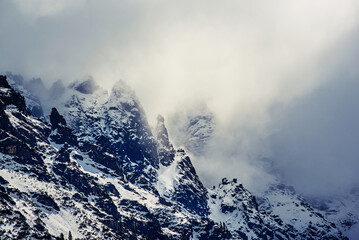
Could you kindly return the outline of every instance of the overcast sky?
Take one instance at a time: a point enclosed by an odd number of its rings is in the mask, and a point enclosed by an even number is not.
[[[272,1],[185,1],[120,1],[110,0],[100,1],[14,0],[0,2],[0,72],[10,71],[22,74],[26,78],[41,77],[47,85],[57,80],[71,81],[91,75],[103,87],[110,88],[115,81],[123,79],[135,90],[146,111],[152,125],[158,112],[166,116],[196,102],[206,102],[210,110],[214,112],[218,126],[212,144],[211,157],[199,160],[200,173],[209,185],[224,175],[236,176],[250,186],[261,173],[257,168],[268,168],[260,159],[269,159],[282,177],[307,195],[321,188],[324,195],[329,184],[334,184],[336,188],[345,185],[345,190],[359,180],[354,173],[358,168],[356,140],[359,136],[357,124],[358,114],[356,96],[358,74],[354,70],[356,57],[357,41],[349,41],[357,37],[359,2],[355,0],[341,1],[324,0]],[[222,165],[222,171],[218,171],[217,163]]]

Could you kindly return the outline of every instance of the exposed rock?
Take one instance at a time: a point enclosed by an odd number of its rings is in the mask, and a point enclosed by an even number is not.
[[[156,140],[157,138],[158,144],[158,152],[161,165],[168,166],[173,162],[175,155],[175,150],[173,146],[170,142],[166,126],[165,125],[163,116],[159,115],[158,114],[157,120],[157,124],[155,130]]]
[[[66,127],[67,125],[66,121],[62,115],[60,115],[56,108],[52,108],[52,110],[50,116],[50,121],[52,128],[52,129],[56,129],[60,127]]]
[[[17,107],[23,114],[27,114],[25,100],[23,96],[12,88],[7,81],[7,77],[5,76],[1,76],[0,74],[0,95],[1,103],[3,110],[6,106],[10,106],[12,105]]]

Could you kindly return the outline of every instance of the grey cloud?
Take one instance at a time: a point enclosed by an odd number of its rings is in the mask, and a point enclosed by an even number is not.
[[[326,197],[346,193],[359,186],[359,150],[358,146],[359,132],[359,112],[357,107],[359,100],[359,72],[355,63],[359,61],[358,31],[354,31],[350,35],[328,54],[323,77],[328,78],[329,82],[307,95],[297,100],[285,108],[285,110],[276,115],[270,129],[276,129],[268,140],[273,150],[271,155],[275,167],[282,177],[295,186],[298,190],[307,195]]]

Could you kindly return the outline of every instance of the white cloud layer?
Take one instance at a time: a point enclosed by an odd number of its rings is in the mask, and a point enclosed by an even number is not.
[[[272,148],[281,137],[272,138],[273,123],[277,115],[272,113],[273,107],[280,105],[281,113],[293,114],[282,110],[298,99],[312,93],[328,81],[337,81],[327,77],[327,64],[329,52],[338,47],[357,27],[359,2],[352,0],[345,1],[323,0],[286,1],[282,0],[270,1],[162,1],[110,1],[74,1],[16,0],[0,2],[0,71],[9,71],[22,74],[26,77],[40,77],[49,83],[58,79],[73,80],[90,74],[103,86],[108,88],[120,78],[129,83],[136,91],[152,124],[158,113],[167,114],[193,102],[205,101],[218,118],[217,134],[213,142],[211,158],[206,158],[206,164],[200,164],[202,175],[211,183],[210,176],[216,179],[223,175],[236,175],[251,186],[259,164],[258,159],[269,156],[274,159],[279,158],[277,167],[283,172],[291,168],[291,155],[270,155]],[[305,191],[299,182],[287,177],[292,184]],[[216,171],[219,161],[223,167],[221,172]],[[325,186],[320,181],[317,186]],[[342,51],[350,51],[349,47]]]

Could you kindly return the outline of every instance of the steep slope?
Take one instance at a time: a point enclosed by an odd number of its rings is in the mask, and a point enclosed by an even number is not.
[[[260,212],[258,208],[258,204],[254,196],[246,189],[234,179],[231,182],[224,178],[218,187],[214,187],[209,191],[210,195],[210,199],[209,204],[211,213],[210,217],[213,219],[226,225],[227,228],[245,239],[296,239],[296,234],[295,230],[284,224],[278,219],[270,215],[265,215]]]
[[[339,196],[329,199],[310,199],[310,201],[314,207],[320,211],[327,219],[335,223],[340,230],[351,239],[356,239],[359,235],[359,211],[358,213],[359,205],[359,193],[358,189],[353,189],[348,195],[344,196]]]
[[[230,231],[245,239],[339,239],[343,238],[340,232],[336,229],[334,225],[327,221],[318,213],[313,210],[298,196],[294,196],[292,192],[288,193],[287,199],[283,198],[283,193],[275,195],[273,190],[269,192],[265,199],[267,205],[263,204],[264,199],[257,199],[235,179],[231,182],[224,178],[219,186],[209,190],[210,197],[209,204],[211,213],[210,218],[217,222],[223,222]]]
[[[308,222],[303,223],[303,229],[297,229],[294,224],[288,224],[288,216],[277,213],[274,205],[280,206],[281,202],[268,194],[268,200],[261,200],[261,206],[267,206],[262,202],[270,202],[268,209],[261,209],[256,199],[240,184],[224,180],[218,188],[209,190],[204,187],[184,150],[174,148],[170,141],[163,117],[159,116],[154,135],[150,130],[143,110],[133,92],[122,82],[117,83],[110,94],[100,88],[91,80],[75,83],[66,88],[49,115],[49,124],[34,117],[27,109],[24,97],[13,89],[8,83],[5,76],[0,76],[0,212],[0,232],[5,239],[59,239],[70,234],[77,239],[304,239],[343,239],[339,231],[314,212],[310,212],[322,221],[312,223]],[[309,210],[301,205],[291,204],[288,208],[291,212]]]
[[[165,239],[169,237],[177,239],[189,239],[196,235],[198,239],[228,239],[232,235],[204,216],[195,216],[182,204],[180,209],[178,205],[161,197],[155,189],[138,184],[133,184],[117,169],[111,169],[105,165],[117,162],[116,166],[121,166],[115,157],[101,148],[98,143],[92,145],[85,142],[78,141],[74,131],[67,127],[66,121],[55,108],[50,115],[51,127],[36,119],[26,112],[24,98],[12,89],[2,76],[1,81],[1,160],[0,168],[1,184],[1,208],[2,212],[0,226],[2,236],[8,239],[24,238],[53,239],[62,235],[67,236],[69,231],[75,239]]]
[[[295,231],[294,236],[300,237],[308,236],[309,231],[314,233],[309,235],[320,236],[335,236],[340,237],[336,229],[331,227],[331,223],[325,220],[322,215],[334,222],[338,225],[340,230],[345,231],[349,230],[351,226],[356,224],[358,217],[354,210],[357,202],[353,194],[344,199],[333,199],[329,201],[321,201],[314,205],[314,210],[305,199],[297,194],[294,189],[286,186],[278,181],[268,186],[268,189],[263,192],[256,192],[259,205],[257,211],[263,212],[269,215],[273,215],[275,219],[280,219],[283,223],[282,231]],[[171,132],[174,137],[174,142],[178,145],[184,146],[186,150],[196,158],[205,156],[205,151],[206,145],[214,133],[215,126],[214,117],[206,107],[205,105],[197,105],[190,107],[184,112],[174,114],[170,119],[170,126]],[[228,221],[229,226],[243,226],[239,228],[248,233],[252,236],[257,236],[261,234],[260,231],[254,232],[245,228],[244,219],[241,223]],[[243,219],[244,212],[242,208],[241,213],[235,213],[234,216],[221,213],[222,223],[227,216],[233,219]],[[210,198],[210,202],[216,202],[215,206],[219,205],[219,201]],[[232,184],[225,184],[226,188],[221,183],[220,187],[225,189]],[[217,196],[221,191],[213,194],[210,189],[211,196]],[[325,207],[324,212],[319,206]],[[321,232],[320,229],[326,229]],[[229,191],[228,189],[223,191]]]
[[[188,157],[183,149],[174,150],[168,136],[167,130],[164,124],[164,120],[162,116],[158,116],[157,120],[156,133],[157,139],[159,143],[158,148],[160,155],[161,162],[158,174],[157,189],[160,195],[168,198],[177,203],[182,204],[191,212],[200,216],[206,216],[208,212],[207,205],[207,191],[198,177],[189,157]]]
[[[61,138],[56,140],[57,144],[52,144],[47,138],[54,131],[64,134],[59,128],[66,128],[65,123],[53,121],[52,129],[47,125],[27,114],[23,97],[6,84],[6,80],[3,76],[0,80],[1,98],[1,152],[0,165],[2,205],[1,225],[2,239],[28,239],[32,238],[43,239],[52,239],[62,233],[66,235],[69,230],[75,238],[88,239],[108,239],[135,238],[141,236],[164,238],[156,219],[152,215],[145,221],[137,221],[134,217],[126,215],[120,215],[109,193],[113,189],[113,185],[106,183],[102,184],[83,167],[93,170],[96,163],[74,146],[70,146],[67,142],[61,142]],[[111,179],[118,178],[117,174],[101,166],[97,171],[106,170],[102,174]],[[80,160],[84,162],[83,166],[79,165]]]
[[[156,143],[146,119],[144,112],[141,106],[131,90],[122,82],[118,82],[113,88],[109,95],[106,91],[98,87],[92,79],[90,79],[84,82],[71,84],[55,107],[63,114],[69,125],[74,131],[82,145],[97,145],[108,154],[117,158],[117,162],[121,167],[121,171],[125,173],[125,177],[133,183],[138,183],[152,187],[148,183],[154,182],[156,175],[156,169],[158,169],[158,159]],[[107,167],[118,170],[118,166],[112,166],[108,163]]]
[[[219,186],[212,189],[205,189],[196,174],[189,159],[186,155],[184,150],[178,149],[173,157],[168,157],[164,164],[160,164],[159,179],[157,183],[157,188],[161,195],[177,202],[181,202],[179,197],[181,194],[187,198],[185,204],[190,202],[195,203],[195,209],[203,209],[200,215],[207,214],[215,222],[220,223],[221,227],[231,232],[233,237],[247,239],[303,239],[307,238],[314,239],[342,239],[343,237],[333,224],[324,219],[319,213],[315,211],[299,196],[292,189],[281,184],[273,185],[265,193],[263,198],[257,199],[235,179],[231,182],[224,178]],[[159,116],[157,119],[156,133],[159,143],[159,152],[162,152],[164,156],[171,156],[173,149],[169,140],[163,117]],[[186,186],[187,192],[182,191],[182,186]]]
[[[341,238],[342,234],[338,230],[334,224],[326,220],[322,214],[312,208],[307,201],[296,193],[293,187],[289,187],[279,182],[278,183],[270,185],[261,197],[258,197],[259,209],[263,214],[277,216],[284,223],[291,226],[298,233],[299,239],[309,236],[317,236],[313,239],[326,239]]]
[[[26,107],[28,112],[32,113],[35,117],[44,119],[43,110],[41,102],[39,98],[31,92],[28,88],[29,83],[25,82],[22,76],[20,75],[13,74],[8,72],[7,75],[7,80],[9,84],[13,88],[23,96],[26,100]]]

